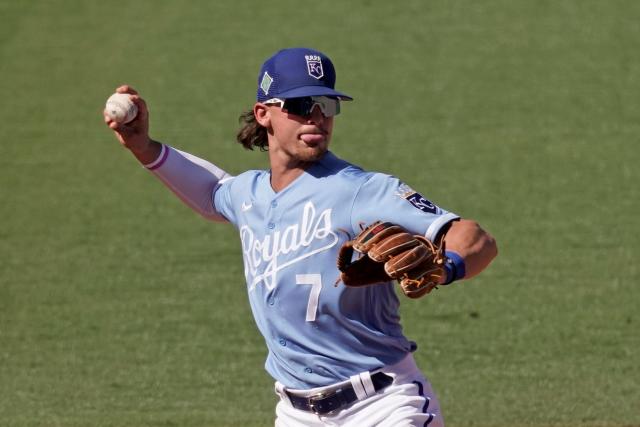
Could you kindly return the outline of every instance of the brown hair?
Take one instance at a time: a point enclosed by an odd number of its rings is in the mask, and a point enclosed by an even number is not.
[[[245,111],[240,115],[239,120],[241,127],[237,133],[236,138],[238,143],[242,144],[245,149],[252,150],[257,147],[262,151],[268,151],[268,142],[267,129],[258,123],[255,117],[253,110]]]

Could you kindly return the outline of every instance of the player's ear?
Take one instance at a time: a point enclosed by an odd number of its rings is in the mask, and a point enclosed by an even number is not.
[[[266,128],[270,128],[270,109],[264,104],[260,103],[256,103],[253,108],[254,115],[257,122],[262,126]]]

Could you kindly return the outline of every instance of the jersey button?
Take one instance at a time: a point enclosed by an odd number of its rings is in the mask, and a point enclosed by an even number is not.
[[[275,224],[271,222],[269,224],[268,222],[268,227],[269,229],[273,229],[275,228]]]
[[[268,304],[272,306],[275,304],[275,299],[272,297],[268,299]]]
[[[284,339],[280,339],[279,341],[280,345],[285,346],[286,346],[286,340]]]
[[[309,373],[309,374],[313,372],[312,369],[307,367],[304,371],[307,373]]]
[[[275,208],[276,207],[278,206],[277,200],[276,202],[275,200],[271,202],[271,207]]]

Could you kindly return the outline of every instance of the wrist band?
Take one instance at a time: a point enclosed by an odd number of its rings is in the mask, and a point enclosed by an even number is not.
[[[464,260],[458,253],[451,251],[445,251],[446,258],[444,268],[447,274],[446,280],[444,284],[445,286],[457,280],[464,278],[465,274],[465,264]]]
[[[167,148],[164,144],[160,144],[162,145],[160,154],[158,156],[153,162],[146,164],[142,165],[149,170],[153,170],[159,168],[166,160],[169,153],[168,146]]]

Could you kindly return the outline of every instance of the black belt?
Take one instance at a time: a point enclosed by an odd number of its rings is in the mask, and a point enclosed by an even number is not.
[[[285,390],[293,407],[297,409],[314,413],[318,415],[325,415],[348,406],[358,400],[356,393],[351,384],[347,383],[345,386],[329,392],[314,395],[307,397],[302,397],[296,396]],[[381,372],[379,372],[370,376],[376,392],[381,390],[390,385],[393,381],[392,377]]]

